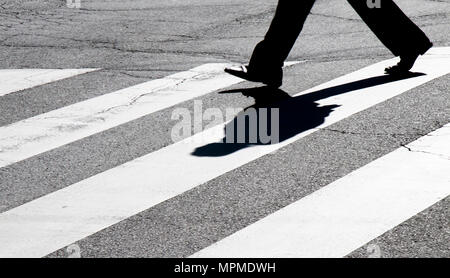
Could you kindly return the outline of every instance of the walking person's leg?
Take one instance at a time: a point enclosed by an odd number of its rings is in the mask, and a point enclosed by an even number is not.
[[[350,4],[385,46],[396,56],[400,56],[401,60],[399,64],[395,66],[386,69],[386,73],[397,74],[408,72],[412,67],[419,55],[422,55],[433,45],[423,31],[407,17],[395,3],[393,0],[380,0],[380,6],[371,8],[366,0],[347,0]]]
[[[264,83],[270,86],[279,87],[282,81],[282,66],[302,29],[305,21],[315,1],[316,0],[279,0],[275,15],[267,32],[264,39],[256,46],[254,50],[248,66],[244,66],[237,68],[229,68],[225,70],[232,74],[251,81],[255,81]]]

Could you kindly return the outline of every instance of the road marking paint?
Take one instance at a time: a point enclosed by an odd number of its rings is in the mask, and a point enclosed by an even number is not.
[[[227,64],[213,63],[215,64],[206,64],[187,71],[174,74],[164,78],[150,81],[74,104],[8,125],[0,127],[0,167],[3,167],[100,132],[177,104],[190,99],[198,97],[243,81],[242,79],[227,74],[223,70]],[[288,62],[287,66],[299,63],[300,62]]]
[[[204,146],[206,142],[219,142],[223,137],[224,125],[219,125],[184,140],[141,157],[10,210],[0,214],[0,257],[18,256],[39,257],[48,254],[162,202],[291,143],[317,130],[313,129],[301,133],[276,145],[261,145],[245,148],[225,156],[215,157],[193,157],[192,152],[197,148]],[[328,126],[353,114],[384,101],[445,74],[450,70],[447,66],[450,60],[450,48],[436,49],[428,55],[423,57],[417,62],[416,70],[425,72],[427,75],[365,88],[318,100],[320,104],[340,104],[319,128]],[[298,94],[299,95],[376,76],[388,65],[393,64],[391,59],[357,71]]]
[[[410,144],[405,148],[400,148],[382,158],[378,159],[292,204],[260,220],[196,253],[191,257],[343,257],[450,195],[450,123],[444,127]]]
[[[2,96],[18,91],[32,88],[41,85],[72,77],[78,75],[90,72],[100,70],[98,69],[92,69],[86,68],[88,69],[0,69],[0,96]]]

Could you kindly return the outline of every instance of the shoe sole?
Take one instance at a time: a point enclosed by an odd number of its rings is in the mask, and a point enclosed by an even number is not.
[[[270,87],[277,88],[279,88],[282,84],[282,82],[280,81],[273,81],[255,78],[253,78],[246,73],[239,71],[238,71],[226,69],[224,71],[227,73],[237,77],[251,82],[255,82],[262,83]]]

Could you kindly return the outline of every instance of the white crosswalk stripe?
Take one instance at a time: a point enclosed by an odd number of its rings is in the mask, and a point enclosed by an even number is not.
[[[0,257],[42,257],[132,216],[298,140],[323,128],[430,81],[450,73],[450,48],[442,48],[434,48],[417,62],[413,70],[425,74],[419,76],[349,91],[340,95],[330,96],[316,101],[320,106],[338,105],[320,126],[302,132],[277,144],[269,145],[259,145],[241,149],[222,157],[201,157],[193,155],[194,150],[219,141],[224,137],[224,125],[219,125],[183,140],[29,202],[0,214]],[[249,256],[343,256],[450,194],[447,175],[436,175],[436,186],[431,191],[423,187],[423,180],[417,177],[417,183],[407,183],[388,196],[385,180],[374,180],[359,188],[359,181],[369,175],[375,175],[381,164],[395,163],[400,159],[409,159],[411,164],[391,177],[400,179],[424,160],[430,160],[429,171],[443,171],[449,164],[435,155],[449,155],[443,140],[449,136],[447,127],[435,132],[445,134],[434,141],[425,142],[430,149],[419,148],[433,154],[412,153],[403,148],[360,169],[356,172],[302,199],[288,207],[201,251],[193,256],[246,256],[238,250],[245,245]],[[191,70],[134,86],[68,106],[5,126],[0,127],[0,168],[20,161],[155,112],[243,81],[223,73],[224,64],[207,64]],[[299,93],[295,97],[375,77],[395,61],[391,59],[370,66]],[[378,206],[394,206],[396,198],[404,197],[406,205],[399,209],[398,213],[386,218],[385,210],[375,217],[373,211],[381,211]],[[333,210],[336,221],[326,225],[320,217],[326,214]],[[334,210],[339,200],[348,200],[356,198],[362,203],[349,202],[339,210]],[[354,233],[352,240],[342,240],[340,245],[326,244],[337,238],[344,238],[350,233]],[[347,213],[365,203],[373,204],[353,215]],[[272,244],[259,250],[257,240],[265,240]],[[298,232],[295,243],[287,235]],[[373,202],[378,197],[384,197],[385,203]],[[409,145],[413,149],[424,140]],[[280,227],[273,233],[268,233],[274,226]],[[410,196],[426,193],[415,199]],[[302,244],[309,249],[297,248]],[[317,240],[309,241],[313,234]],[[336,231],[329,236],[325,235],[330,231]],[[292,220],[297,215],[305,217]],[[249,241],[248,237],[254,237],[255,241]],[[314,254],[304,250],[315,250]],[[287,220],[286,226],[280,225]]]
[[[0,69],[0,96],[4,96],[11,93],[18,91],[27,89],[64,79],[72,77],[78,75],[99,70],[97,69]]]

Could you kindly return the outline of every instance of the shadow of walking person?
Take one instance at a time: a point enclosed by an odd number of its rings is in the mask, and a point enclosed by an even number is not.
[[[293,97],[281,90],[268,87],[259,87],[247,89],[240,89],[220,92],[221,94],[228,93],[241,93],[245,96],[255,98],[255,104],[248,107],[236,115],[234,119],[226,124],[225,129],[225,135],[221,142],[212,143],[199,147],[192,152],[192,155],[201,157],[205,156],[212,157],[225,156],[247,147],[258,145],[267,145],[282,142],[297,135],[298,134],[317,127],[324,123],[326,118],[340,105],[332,105],[320,106],[316,101],[352,91],[419,76],[424,75],[423,73],[409,73],[411,74],[396,77],[387,75],[379,76],[348,83]]]

